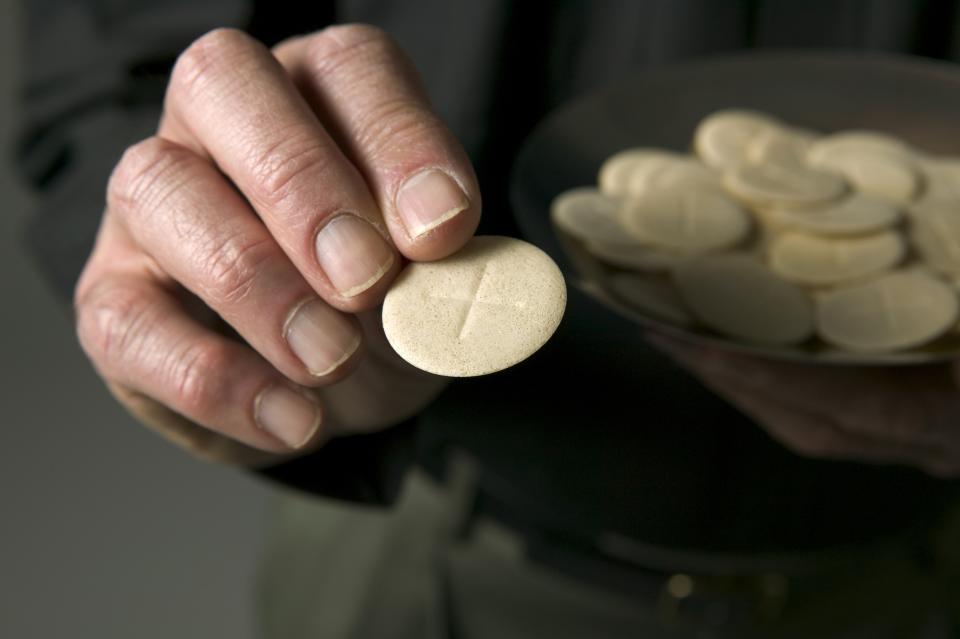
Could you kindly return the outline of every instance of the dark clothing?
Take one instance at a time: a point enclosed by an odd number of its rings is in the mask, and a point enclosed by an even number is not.
[[[847,47],[906,52],[952,59],[959,55],[957,2],[869,1],[651,0],[643,2],[560,2],[545,12],[541,3],[368,0],[313,7],[297,2],[259,2],[254,10],[228,2],[47,2],[25,3],[29,18],[27,88],[27,124],[21,164],[45,198],[27,229],[27,240],[44,272],[66,302],[90,249],[101,212],[107,174],[124,147],[155,130],[166,73],[177,52],[207,29],[224,24],[244,25],[267,42],[322,27],[330,20],[371,22],[387,29],[409,53],[423,76],[435,107],[474,158],[485,200],[480,232],[519,235],[507,198],[511,162],[525,136],[550,108],[635,69],[744,48],[799,47]],[[651,544],[692,549],[746,552],[853,545],[916,526],[937,513],[956,488],[909,469],[801,459],[770,439],[762,430],[644,344],[637,329],[572,290],[567,315],[553,340],[532,359],[507,371],[482,378],[459,380],[416,420],[381,433],[344,438],[307,457],[264,471],[267,476],[332,497],[379,503],[391,502],[407,466],[419,463],[439,475],[450,450],[464,451],[480,463],[481,504],[507,519],[586,541],[606,531]]]

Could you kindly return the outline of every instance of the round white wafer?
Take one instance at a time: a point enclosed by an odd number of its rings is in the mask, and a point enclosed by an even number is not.
[[[455,255],[433,262],[410,263],[398,277],[387,294],[382,309],[383,328],[390,344],[403,359],[420,369],[440,375],[455,377],[477,376],[499,371],[522,361],[538,350],[553,334],[562,317],[566,302],[566,288],[560,269],[542,250],[518,239],[496,236],[480,236],[474,238]]]
[[[752,164],[774,164],[785,167],[796,166],[804,166],[811,145],[818,138],[817,134],[805,130],[778,126],[768,128],[760,132],[751,140],[746,149],[745,160]]]
[[[669,161],[684,157],[679,154],[659,149],[637,148],[631,148],[619,152],[606,159],[601,166],[598,176],[599,190],[609,196],[624,196],[630,193],[631,183],[635,173],[647,173],[651,167],[659,166],[665,161]]]
[[[740,242],[748,235],[751,225],[750,216],[742,207],[718,188],[677,187],[650,192],[640,198],[628,200],[620,210],[621,222],[624,228],[639,241],[679,252],[691,254],[728,248]]]
[[[679,266],[674,272],[674,280],[686,307],[707,326],[726,336],[749,342],[773,345],[797,344],[807,339],[813,333],[813,315],[811,301],[800,288],[779,278],[753,258],[741,255],[713,255],[692,259]]]
[[[683,302],[671,282],[662,278],[656,278],[648,276],[624,273],[615,273],[606,282],[614,296],[643,313],[659,320],[682,326],[688,326],[694,324],[694,319],[684,307]]]
[[[842,177],[828,172],[815,170],[800,166],[792,166],[769,163],[761,164],[742,163],[724,174],[724,186],[736,196],[756,205],[812,206],[836,199],[844,194],[848,189],[846,182]]]
[[[898,140],[880,134],[860,133],[830,135],[819,140],[811,146],[808,156],[810,165],[821,169],[833,171],[844,176],[858,190],[865,194],[903,204],[910,202],[918,192],[921,182],[908,147]]]
[[[886,231],[877,234],[843,239],[822,237],[796,232],[784,233],[775,239],[769,250],[771,268],[784,279],[800,284],[815,286],[827,286],[857,280],[880,273],[894,266],[902,260],[906,251],[905,243],[898,233]]]
[[[775,120],[766,115],[753,111],[737,109],[730,109],[713,113],[700,122],[694,134],[694,147],[697,154],[707,165],[722,170],[732,168],[742,162],[750,144],[757,135],[767,130],[778,126]]]
[[[595,188],[581,187],[566,191],[555,197],[551,204],[551,220],[565,232],[585,242],[626,243],[630,242],[630,237],[619,223],[618,208],[621,203],[619,199],[604,194]]]
[[[817,325],[819,335],[827,342],[843,348],[864,352],[889,351],[919,346],[940,336],[955,326],[958,316],[958,300],[956,292],[947,284],[916,270],[894,272],[858,286],[830,291],[819,296],[817,302]]]
[[[631,175],[627,190],[630,197],[640,197],[652,191],[677,187],[712,187],[719,188],[722,183],[720,174],[698,161],[688,158],[675,157],[652,160],[638,165]]]
[[[960,203],[944,200],[933,200],[912,209],[911,240],[917,251],[930,267],[939,272],[951,275],[960,274]]]
[[[890,228],[897,224],[902,217],[899,209],[886,201],[855,193],[845,198],[819,207],[807,208],[797,208],[775,207],[772,212],[781,228],[792,229],[827,236],[839,236],[860,235],[879,231]]]
[[[587,242],[586,247],[587,251],[595,257],[608,264],[630,270],[653,273],[668,271],[685,258],[684,254],[653,248],[635,243],[613,243]]]
[[[821,137],[811,146],[808,156],[808,160],[815,163],[823,161],[830,156],[836,154],[842,154],[852,151],[858,153],[899,156],[908,159],[913,158],[915,154],[909,146],[900,139],[882,132],[865,130],[848,130]]]

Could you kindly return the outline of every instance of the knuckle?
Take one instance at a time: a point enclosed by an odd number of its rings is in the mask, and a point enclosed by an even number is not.
[[[204,271],[208,276],[206,296],[223,309],[234,306],[243,301],[250,293],[254,292],[261,273],[267,263],[276,256],[276,246],[268,236],[251,241],[242,234],[233,234],[216,246],[208,248]]]
[[[288,55],[293,55],[296,51],[309,42],[311,36],[305,35],[295,35],[286,38],[275,44],[271,49],[271,53],[282,63]]]
[[[230,347],[218,340],[191,344],[173,358],[169,368],[169,382],[174,394],[174,402],[187,415],[203,423],[207,423],[225,403],[228,390],[228,372],[234,363]]]
[[[335,65],[340,63],[346,58],[373,56],[393,51],[396,47],[391,38],[383,29],[372,25],[356,24],[335,25],[322,30],[309,42],[308,55],[313,61]]]
[[[317,84],[338,86],[338,97],[364,104],[364,108],[345,111],[341,117],[352,143],[364,150],[364,155],[377,159],[387,153],[395,154],[400,150],[431,154],[436,147],[429,143],[445,130],[439,119],[430,109],[423,85],[412,64],[400,47],[389,35],[377,27],[361,24],[351,24],[332,27],[320,32],[306,44],[305,54],[309,73]],[[389,73],[388,89],[384,88],[385,73]]]
[[[95,246],[93,252],[84,266],[78,278],[73,290],[72,300],[73,316],[75,324],[75,329],[79,330],[79,321],[81,314],[84,310],[86,299],[90,291],[97,283],[99,274],[94,269],[94,260],[98,249]]]
[[[119,368],[125,361],[135,358],[138,339],[156,320],[148,294],[138,287],[104,279],[91,287],[77,303],[76,330],[81,347],[91,360],[108,369]]]
[[[331,159],[315,137],[306,132],[282,133],[278,141],[257,154],[250,162],[253,180],[252,197],[271,206],[279,206],[306,188],[314,186],[330,168]]]
[[[443,137],[445,129],[436,116],[423,104],[404,95],[398,95],[382,101],[364,113],[356,115],[355,127],[359,144],[375,160],[391,154],[395,156],[399,150],[406,155],[419,150],[431,150],[435,148],[430,142]]]
[[[238,29],[222,27],[209,31],[195,40],[179,55],[171,73],[171,89],[176,90],[183,90],[190,95],[202,90],[209,78],[217,75],[218,71],[228,65],[251,46],[252,38]]]
[[[107,199],[108,207],[122,217],[128,217],[140,211],[152,210],[180,186],[183,181],[172,177],[177,173],[186,174],[185,166],[189,163],[191,156],[188,150],[154,135],[130,147],[126,150],[110,177],[107,189]]]

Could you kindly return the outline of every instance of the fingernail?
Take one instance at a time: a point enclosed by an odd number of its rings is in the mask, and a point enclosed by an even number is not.
[[[321,417],[319,405],[287,387],[280,385],[273,385],[261,392],[255,403],[255,418],[260,427],[293,449],[301,448],[311,440],[320,427]]]
[[[361,340],[359,332],[348,319],[320,299],[313,299],[296,308],[288,322],[285,331],[285,338],[293,351],[312,375],[323,376],[332,372],[349,358],[358,348]]]
[[[346,298],[353,297],[372,287],[392,266],[394,259],[393,251],[370,223],[354,215],[342,214],[329,221],[317,234],[315,245],[318,261],[332,284],[341,296]]]
[[[447,174],[434,168],[421,172],[408,179],[397,194],[397,210],[406,229],[411,238],[415,238],[437,227],[469,207],[469,200],[457,183]]]

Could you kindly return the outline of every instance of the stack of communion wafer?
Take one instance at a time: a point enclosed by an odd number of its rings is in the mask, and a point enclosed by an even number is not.
[[[957,288],[960,283],[960,159],[931,156],[881,132],[849,131],[825,135],[792,126],[761,113],[727,109],[708,116],[697,127],[693,140],[694,156],[645,147],[625,150],[609,158],[601,167],[597,187],[572,189],[555,197],[550,214],[557,227],[580,242],[596,258],[613,267],[604,285],[620,300],[657,319],[685,327],[703,327],[733,340],[771,346],[818,345],[865,353],[900,351],[927,345],[957,328],[959,308]]]

